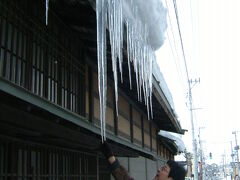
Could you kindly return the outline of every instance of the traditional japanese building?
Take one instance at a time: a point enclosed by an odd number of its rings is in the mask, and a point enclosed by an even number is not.
[[[100,131],[100,114],[97,71],[97,49],[96,16],[92,1],[82,0],[50,0],[48,18],[48,23],[46,27],[45,6],[45,0],[0,0],[0,131],[0,179],[82,179],[103,180],[110,179],[110,175],[107,169],[105,160],[100,152],[96,150],[101,142]],[[153,119],[148,120],[146,107],[143,102],[139,102],[136,91],[136,81],[132,78],[132,91],[129,87],[128,67],[123,62],[123,83],[118,82],[118,117],[116,113],[114,91],[114,84],[111,63],[108,63],[108,84],[106,118],[107,139],[112,145],[113,150],[130,173],[138,179],[150,179],[159,165],[169,159],[173,159],[177,151],[174,142],[170,142],[158,136],[159,129],[179,133],[184,133],[160,85],[159,79],[153,75]],[[107,57],[111,59],[111,51],[108,43]],[[124,49],[124,60],[127,56],[125,44]]]

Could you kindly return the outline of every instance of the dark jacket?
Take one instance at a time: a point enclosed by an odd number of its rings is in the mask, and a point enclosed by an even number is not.
[[[109,165],[110,167],[111,174],[114,176],[115,180],[134,180],[134,179],[130,177],[126,169],[120,165],[118,160],[116,158],[116,160],[113,164]]]

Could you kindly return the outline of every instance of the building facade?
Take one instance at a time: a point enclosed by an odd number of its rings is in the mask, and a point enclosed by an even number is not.
[[[96,38],[96,15],[91,1],[83,0],[50,0],[48,20],[48,26],[45,25],[45,1],[39,0],[0,0],[0,136],[0,179],[86,179],[96,179],[103,180],[111,178],[106,166],[105,158],[97,150],[100,143],[100,112],[98,91]],[[121,163],[129,170],[130,174],[141,179],[150,179],[156,171],[157,167],[169,159],[173,159],[176,149],[156,135],[162,129],[182,133],[182,130],[161,90],[155,78],[153,85],[153,106],[154,118],[149,121],[147,117],[146,108],[143,103],[137,101],[136,88],[136,83],[133,82],[133,90],[129,90],[127,67],[123,66],[124,82],[119,84],[118,117],[116,112],[113,81],[110,64],[108,70],[108,83],[106,121],[107,137],[112,146],[114,152],[119,158]]]

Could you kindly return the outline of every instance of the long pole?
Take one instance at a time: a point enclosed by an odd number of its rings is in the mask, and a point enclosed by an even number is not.
[[[200,180],[203,180],[203,163],[202,152],[201,137],[201,129],[199,126],[199,136],[198,134],[199,142],[199,149],[200,153],[199,151],[200,155]]]
[[[199,143],[200,157],[201,166],[200,167],[200,180],[204,180],[205,179],[204,174],[204,164],[205,164],[203,156],[202,139],[201,141],[201,129],[205,128],[203,127],[199,127],[199,136],[198,134],[199,139]]]
[[[197,180],[198,180],[198,168],[197,151],[197,143],[195,138],[194,129],[193,119],[192,108],[192,97],[190,83],[188,72],[188,70],[186,60],[184,49],[182,37],[181,33],[179,20],[178,16],[178,12],[177,7],[176,0],[173,0],[173,1],[175,12],[177,23],[178,29],[181,45],[183,56],[185,66],[186,70],[187,77],[188,81],[189,97],[190,109],[190,115],[192,127],[192,138],[194,158],[194,179]]]
[[[222,154],[223,160],[223,168],[224,178],[226,178],[226,154],[225,150],[223,156]]]
[[[233,172],[231,178],[232,180],[235,174],[235,169],[234,156],[232,145],[232,141],[230,141],[231,145],[231,150],[232,164],[232,168]]]
[[[237,154],[236,152],[237,156],[237,163],[239,163],[239,158],[238,151],[237,138],[237,132],[235,130],[235,138],[236,148]]]
[[[193,114],[192,109],[193,111],[192,102],[192,96],[190,84],[190,81],[188,81],[189,88],[188,86],[189,92],[189,97],[190,113],[191,124],[192,132],[192,144],[193,148],[194,162],[194,180],[198,180],[198,165],[197,150],[197,144],[195,136],[195,132],[193,118]]]
[[[236,145],[235,149],[236,147],[235,151],[236,149],[237,161],[237,171],[239,174],[239,161],[238,148],[239,150],[237,143],[237,131],[234,131],[233,134],[235,134],[235,141]]]

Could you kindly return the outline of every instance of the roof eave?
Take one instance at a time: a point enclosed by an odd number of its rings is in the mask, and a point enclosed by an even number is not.
[[[174,127],[175,129],[174,133],[184,134],[184,131],[183,131],[179,122],[176,117],[176,116],[173,111],[169,103],[160,86],[159,83],[153,75],[153,94],[156,98],[163,108],[165,112],[168,116],[171,123]]]

